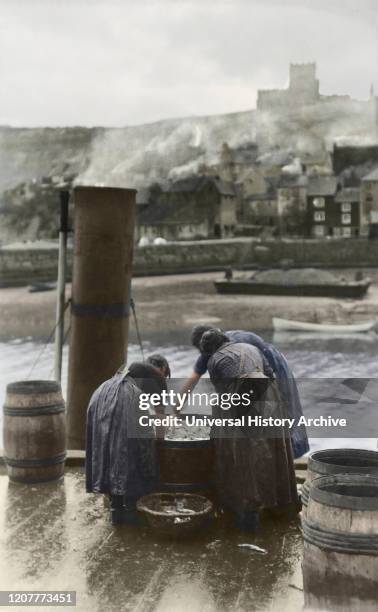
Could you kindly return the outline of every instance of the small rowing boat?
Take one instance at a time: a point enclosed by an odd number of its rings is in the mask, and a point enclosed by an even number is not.
[[[351,324],[333,324],[329,323],[324,324],[304,322],[302,321],[290,320],[274,317],[273,318],[273,327],[275,331],[290,331],[319,332],[324,332],[332,334],[357,333],[363,333],[371,331],[376,326],[377,322],[373,320],[361,323]]]

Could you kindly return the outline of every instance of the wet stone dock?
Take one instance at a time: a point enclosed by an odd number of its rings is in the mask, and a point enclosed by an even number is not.
[[[68,467],[63,482],[29,486],[9,483],[4,467],[0,467],[0,590],[72,590],[77,592],[77,610],[109,612],[124,610],[135,612],[224,612],[277,610],[295,612],[303,607],[301,568],[302,542],[298,519],[291,522],[266,518],[260,532],[254,536],[242,533],[235,529],[226,516],[222,516],[194,539],[174,541],[160,539],[146,527],[111,528],[109,514],[102,496],[85,494],[83,467]],[[267,550],[265,555],[237,546],[242,543],[253,543]],[[76,609],[58,606],[57,610]]]

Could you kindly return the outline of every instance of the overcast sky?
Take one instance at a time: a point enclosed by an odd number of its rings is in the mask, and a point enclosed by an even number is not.
[[[377,0],[194,0],[190,1],[168,0],[0,0],[0,123],[17,126],[54,125],[94,125],[117,126],[148,122],[171,117],[223,113],[249,109],[255,106],[257,89],[287,86],[289,62],[317,61],[321,89],[323,93],[347,94],[366,100],[372,81],[378,93]]]

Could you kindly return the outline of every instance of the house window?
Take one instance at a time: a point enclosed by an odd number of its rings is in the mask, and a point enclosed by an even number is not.
[[[349,227],[345,227],[343,228],[342,229],[342,235],[345,237],[351,237],[351,228]]]
[[[325,221],[325,211],[318,211],[314,212],[314,221],[317,222]]]
[[[352,207],[351,203],[347,202],[341,204],[341,210],[344,214],[345,213],[351,212]]]
[[[347,225],[351,223],[351,215],[349,214],[342,214],[342,224]]]
[[[314,235],[317,237],[323,237],[325,234],[325,226],[321,225],[316,225],[314,228]]]
[[[324,208],[325,204],[325,199],[322,197],[315,197],[313,200],[313,204],[315,208]]]

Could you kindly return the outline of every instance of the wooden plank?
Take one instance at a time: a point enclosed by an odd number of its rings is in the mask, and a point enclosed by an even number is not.
[[[85,458],[85,450],[68,450],[67,452],[66,465],[71,467],[84,466]],[[4,454],[3,449],[0,449],[0,467],[5,467]]]

